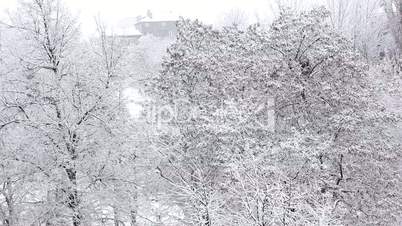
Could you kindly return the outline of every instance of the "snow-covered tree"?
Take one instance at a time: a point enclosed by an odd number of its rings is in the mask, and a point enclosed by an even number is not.
[[[93,221],[101,221],[100,214],[115,206],[95,193],[100,190],[103,196],[109,194],[108,200],[123,195],[111,189],[127,184],[134,184],[133,177],[120,174],[132,167],[133,152],[130,143],[131,138],[129,118],[122,92],[125,79],[120,67],[120,62],[123,55],[121,46],[111,37],[107,36],[101,26],[98,39],[90,45],[80,41],[77,24],[59,0],[35,0],[30,2],[24,2],[6,26],[16,35],[7,39],[2,52],[8,56],[4,66],[8,72],[2,75],[1,97],[2,103],[2,112],[11,112],[2,119],[3,125],[14,134],[18,132],[21,139],[4,141],[6,148],[3,157],[23,169],[30,169],[22,175],[30,178],[29,182],[34,184],[22,202],[33,202],[30,218],[15,225],[45,222],[49,225],[86,225]],[[21,216],[28,213],[20,211]]]
[[[401,209],[393,201],[400,181],[394,183],[390,181],[398,167],[396,157],[400,154],[393,138],[386,133],[386,126],[396,120],[377,104],[371,84],[359,55],[348,40],[335,32],[327,22],[330,13],[322,8],[296,14],[283,11],[268,30],[252,25],[246,32],[230,27],[219,31],[198,22],[184,21],[180,22],[177,42],[168,49],[169,57],[163,64],[163,71],[153,84],[152,94],[162,103],[175,107],[178,112],[165,112],[170,120],[167,126],[174,129],[161,137],[162,149],[167,155],[166,162],[159,167],[160,174],[176,188],[175,193],[185,204],[188,220],[203,225],[222,225],[317,224],[366,224],[370,222],[397,222],[398,218],[393,215]],[[270,129],[269,111],[273,101],[275,106],[275,130]],[[388,201],[377,203],[379,199]]]
[[[402,51],[402,1],[400,0],[383,0],[384,8],[386,12],[389,24],[389,29],[393,36],[397,47],[400,55]]]

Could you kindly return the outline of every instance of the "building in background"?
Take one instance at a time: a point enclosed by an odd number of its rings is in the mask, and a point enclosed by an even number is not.
[[[147,34],[153,35],[157,37],[169,37],[171,38],[175,36],[177,32],[176,26],[177,20],[168,20],[158,19],[146,18],[136,23],[135,26],[139,32],[140,31],[143,35],[149,35]]]
[[[147,35],[151,35],[160,38],[173,38],[177,35],[177,30],[176,25],[178,21],[178,17],[175,17],[170,15],[157,17],[153,17],[152,13],[148,10],[146,16],[140,16],[133,18],[127,18],[123,21],[121,23],[116,33],[116,36],[123,39],[132,40],[137,40],[143,36]]]

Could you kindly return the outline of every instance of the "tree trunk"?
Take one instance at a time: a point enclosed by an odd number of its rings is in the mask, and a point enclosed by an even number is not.
[[[81,220],[82,216],[81,216],[79,208],[80,202],[77,185],[77,172],[74,168],[70,167],[71,168],[66,168],[67,175],[69,180],[70,180],[71,185],[68,190],[67,205],[71,210],[73,213],[72,219],[73,223],[73,226],[80,226],[81,224]],[[75,151],[72,159],[75,160],[76,156]]]
[[[385,9],[388,19],[391,33],[395,41],[396,47],[397,47],[399,56],[401,56],[402,52],[402,0],[385,0],[386,4],[385,5]]]
[[[210,218],[208,209],[206,207],[205,212],[202,217],[203,221],[203,225],[207,226],[211,226],[212,225],[211,220]]]
[[[397,15],[399,16],[398,21],[397,32],[398,32],[397,36],[398,35],[397,39],[400,57],[402,54],[402,0],[399,0],[399,6],[397,10],[400,12]]]
[[[118,226],[120,225],[119,214],[117,208],[118,207],[113,207],[114,217],[114,226]]]
[[[137,199],[138,195],[137,197],[137,191],[135,191],[133,196],[132,199],[132,204],[130,212],[130,220],[131,226],[137,226],[137,222],[136,219],[138,212]]]
[[[80,213],[79,208],[80,203],[78,190],[77,187],[77,172],[72,168],[67,168],[66,171],[71,184],[72,184],[68,191],[68,198],[67,196],[68,202],[68,207],[72,210],[73,214],[72,218],[73,226],[80,226],[81,224],[81,219],[82,217]]]
[[[80,203],[79,193],[77,183],[77,172],[75,168],[75,161],[76,161],[78,157],[76,147],[76,145],[79,139],[76,133],[72,131],[71,136],[71,143],[67,142],[66,147],[67,145],[67,150],[71,157],[71,159],[70,166],[66,167],[65,170],[67,174],[70,184],[68,188],[67,206],[70,208],[73,214],[72,218],[73,226],[80,226],[81,224],[82,217],[79,209]]]
[[[135,209],[130,211],[130,216],[131,226],[137,226],[136,215],[137,217],[137,210]]]
[[[4,196],[7,207],[7,215],[5,220],[4,221],[4,225],[7,226],[12,226],[17,225],[14,207],[14,199],[12,193],[11,182],[10,178],[7,178],[6,183],[5,181],[3,185],[5,189],[5,191],[3,191],[3,196]]]
[[[13,204],[12,196],[8,197],[6,197],[7,208],[8,210],[8,215],[4,222],[6,226],[12,226],[16,225],[15,220],[15,216]]]

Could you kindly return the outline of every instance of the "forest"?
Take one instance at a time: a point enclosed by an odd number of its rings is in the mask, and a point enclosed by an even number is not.
[[[64,0],[25,0],[0,23],[0,226],[221,226],[323,225],[402,225],[402,0],[325,0],[321,6],[308,7],[300,1],[275,1],[271,10],[273,20],[247,23],[244,13],[234,10],[226,14],[219,27],[196,19],[181,18],[176,22],[177,34],[166,38],[145,35],[134,41],[112,33],[100,18],[96,18],[97,34],[86,38],[80,27],[80,18],[70,11]]]

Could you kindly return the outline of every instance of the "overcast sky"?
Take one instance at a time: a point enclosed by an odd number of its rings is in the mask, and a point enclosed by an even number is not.
[[[263,17],[269,17],[270,5],[269,0],[63,0],[73,12],[79,16],[83,33],[88,34],[94,30],[94,17],[98,15],[108,24],[115,27],[122,19],[129,17],[135,17],[139,15],[144,15],[149,8],[156,19],[160,15],[165,15],[170,13],[176,16],[181,16],[191,18],[198,18],[207,23],[212,24],[218,22],[222,14],[233,9],[241,9],[254,19],[257,14]],[[15,8],[19,0],[0,0],[0,9],[3,14],[6,9],[11,8]]]

